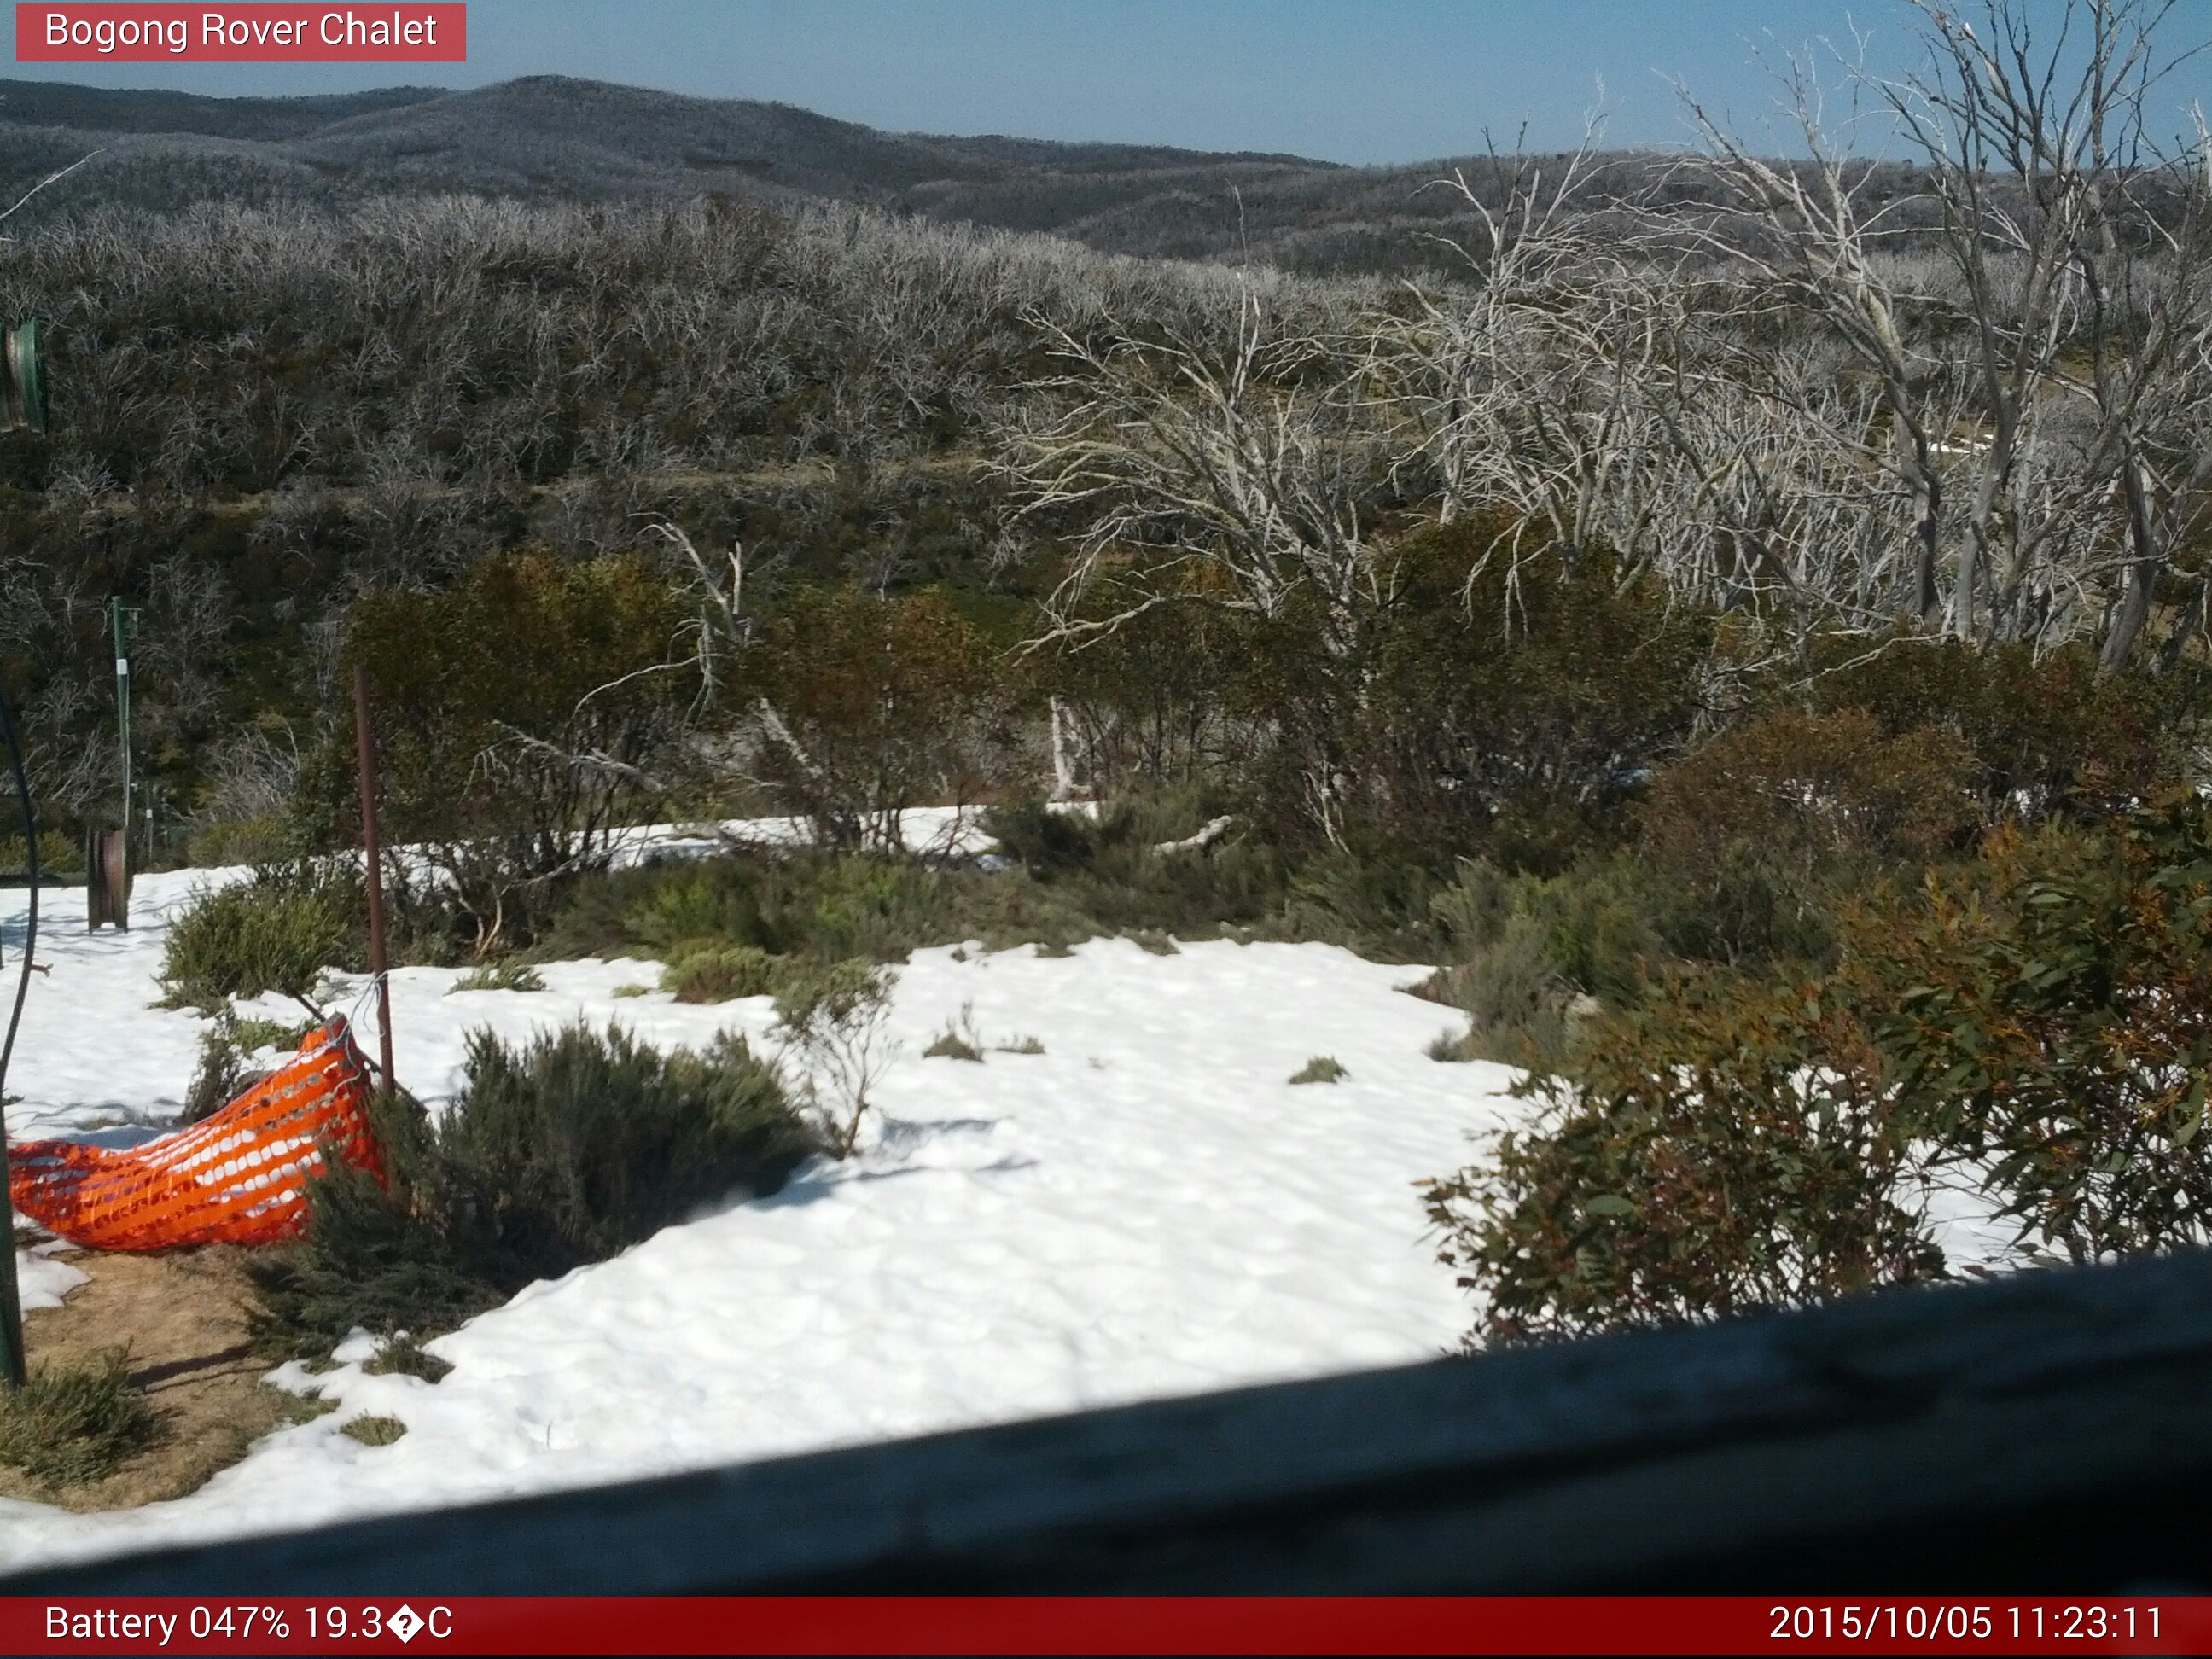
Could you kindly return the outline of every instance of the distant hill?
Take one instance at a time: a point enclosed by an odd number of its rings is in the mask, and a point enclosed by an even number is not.
[[[276,141],[301,137],[349,117],[445,96],[442,89],[401,87],[351,94],[283,98],[219,98],[161,89],[111,89],[62,83],[0,79],[0,121],[20,125],[50,125],[100,133],[189,133],[216,137]]]
[[[122,90],[0,80],[0,188],[20,190],[94,148],[104,153],[39,202],[40,214],[68,213],[97,204],[174,210],[201,200],[332,202],[382,193],[467,192],[530,198],[717,194],[769,200],[827,197],[938,219],[1064,234],[1107,251],[1188,258],[1249,258],[1306,270],[1398,270],[1443,260],[1433,234],[1453,214],[1443,194],[1422,189],[1449,164],[1358,169],[1284,154],[1197,152],[1152,146],[889,133],[778,103],[694,97],[568,77],[532,76],[462,92],[409,87],[306,99],[212,98],[161,90]]]

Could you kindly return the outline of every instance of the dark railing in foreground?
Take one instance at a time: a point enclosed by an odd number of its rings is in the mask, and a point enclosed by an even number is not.
[[[2212,1255],[2197,1253],[2113,1267],[2039,1273],[1984,1285],[1882,1296],[1805,1312],[1113,1409],[591,1490],[125,1558],[0,1582],[0,1593],[444,1594],[1088,1592],[2019,1591],[2051,1595],[2212,1590]]]

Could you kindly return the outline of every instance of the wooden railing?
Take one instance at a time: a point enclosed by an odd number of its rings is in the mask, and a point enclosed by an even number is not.
[[[2118,1267],[2036,1273],[1981,1285],[1888,1294],[1813,1310],[1140,1405],[641,1482],[147,1554],[16,1576],[7,1593],[490,1594],[898,1592],[1337,1592],[1808,1591],[2138,1593],[2212,1588],[2212,1255],[2194,1253]]]

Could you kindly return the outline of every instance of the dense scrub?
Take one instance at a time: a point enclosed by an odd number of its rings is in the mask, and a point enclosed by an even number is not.
[[[252,1270],[263,1300],[263,1339],[283,1350],[319,1358],[357,1326],[383,1336],[403,1331],[419,1341],[503,1300],[526,1284],[606,1258],[711,1204],[774,1191],[818,1142],[788,1102],[775,1072],[737,1039],[724,1038],[704,1053],[658,1053],[615,1027],[603,1034],[574,1025],[514,1049],[482,1033],[471,1039],[464,1091],[434,1125],[410,1101],[380,1096],[374,1115],[392,1180],[388,1191],[363,1173],[339,1167],[310,1189],[311,1219],[304,1241],[258,1257]]]
[[[526,205],[450,197],[381,199],[337,210],[209,206],[173,216],[92,212],[7,246],[0,266],[7,314],[40,313],[52,331],[56,426],[52,440],[0,439],[0,507],[12,604],[0,623],[0,662],[26,711],[41,800],[67,819],[113,812],[112,660],[103,635],[106,596],[119,592],[147,611],[134,668],[139,781],[164,833],[202,817],[240,817],[261,773],[236,765],[237,732],[263,721],[283,758],[342,708],[338,616],[358,592],[442,586],[490,553],[538,546],[565,558],[641,550],[650,519],[675,518],[711,546],[744,538],[757,576],[787,567],[878,588],[938,581],[1002,586],[1025,551],[982,467],[990,428],[1015,412],[1020,383],[1041,362],[1029,312],[1079,328],[1222,328],[1241,284],[1230,272],[1102,258],[1066,243],[945,230],[838,208],[787,214],[714,202]],[[1340,311],[1346,296],[1264,273],[1251,279],[1299,315]]]
[[[1748,975],[1716,967],[1677,970],[1649,988],[1636,1007],[1603,1018],[1569,1066],[1524,1085],[1546,1107],[1534,1127],[1499,1137],[1483,1160],[1428,1188],[1446,1259],[1483,1297],[1478,1338],[1498,1340],[1700,1317],[1942,1276],[1947,1267],[1922,1202],[1930,1186],[1949,1181],[1984,1189],[2015,1225],[2021,1255],[2085,1261],[2207,1242],[2212,1139],[2204,1135],[2212,1032],[2212,810],[2193,793],[2175,793],[2101,823],[1996,830],[1972,857],[1930,872],[1920,886],[1881,884],[1838,909],[1835,958],[1826,971]]]

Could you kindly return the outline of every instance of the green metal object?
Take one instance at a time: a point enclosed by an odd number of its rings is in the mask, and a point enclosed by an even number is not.
[[[5,331],[4,341],[5,414],[8,429],[27,429],[43,435],[48,428],[48,409],[42,327],[35,318],[21,320]]]

